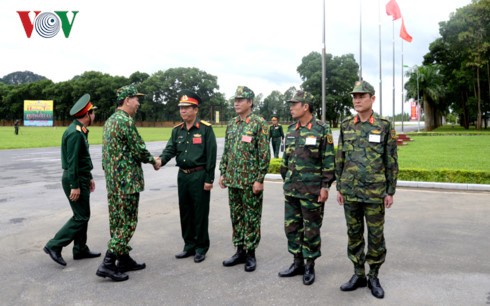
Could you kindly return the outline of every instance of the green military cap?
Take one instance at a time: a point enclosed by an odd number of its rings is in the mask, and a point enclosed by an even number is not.
[[[193,105],[198,106],[202,103],[202,99],[195,93],[189,90],[182,90],[179,95],[179,102],[178,106],[191,106]]]
[[[119,101],[124,99],[128,97],[140,96],[144,96],[144,94],[137,91],[136,86],[132,85],[127,85],[122,87],[117,90],[117,100]]]
[[[298,102],[305,103],[309,104],[313,102],[314,98],[313,95],[305,91],[301,90],[297,90],[292,98],[286,102],[291,103],[296,103]]]
[[[236,92],[234,98],[237,99],[245,98],[246,99],[251,99],[253,100],[255,96],[254,92],[249,88],[246,86],[238,86],[236,90]]]
[[[357,81],[354,86],[353,90],[352,90],[351,94],[358,93],[368,93],[372,95],[376,94],[375,93],[374,87],[372,85],[365,81]]]
[[[70,116],[80,117],[86,114],[89,110],[98,108],[90,102],[90,95],[88,94],[84,94],[83,96],[78,99],[78,100],[73,106],[70,111]]]

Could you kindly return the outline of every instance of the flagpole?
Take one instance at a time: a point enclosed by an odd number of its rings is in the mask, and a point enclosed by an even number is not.
[[[326,103],[325,98],[326,88],[326,73],[325,52],[325,47],[326,49],[325,42],[325,0],[323,0],[323,30],[322,51],[322,104],[321,119],[324,123],[326,119]]]
[[[381,17],[380,0],[378,0],[378,10],[379,30],[379,108],[380,116],[382,116],[382,60],[381,41]]]
[[[393,81],[392,90],[392,95],[393,103],[392,101],[393,106],[391,107],[393,107],[392,114],[393,112],[392,118],[393,128],[395,128],[395,32],[394,21],[392,21],[393,42],[393,63],[392,67],[393,71],[393,78],[392,83]]]
[[[362,0],[359,0],[359,41],[359,47],[360,61],[359,80],[360,82],[362,79],[362,38]]]
[[[404,60],[403,47],[404,43],[402,38],[401,40],[401,75],[401,99],[401,106],[402,112],[401,123],[402,123],[401,128],[402,134],[404,131],[404,75],[403,70]]]

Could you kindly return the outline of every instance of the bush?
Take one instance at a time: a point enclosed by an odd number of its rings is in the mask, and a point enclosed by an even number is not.
[[[281,158],[272,158],[269,165],[268,173],[275,174],[279,174],[280,172],[280,167],[282,160]]]

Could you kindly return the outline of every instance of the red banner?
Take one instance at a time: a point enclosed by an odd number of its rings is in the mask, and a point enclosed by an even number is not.
[[[417,102],[415,101],[411,101],[411,112],[410,119],[412,120],[416,120],[418,119],[417,112]]]

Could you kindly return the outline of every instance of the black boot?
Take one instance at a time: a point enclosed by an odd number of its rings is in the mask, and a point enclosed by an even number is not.
[[[255,270],[256,269],[256,265],[255,250],[248,250],[246,257],[246,260],[244,270],[247,272],[251,272]]]
[[[122,272],[132,271],[139,270],[146,268],[146,264],[145,263],[139,264],[132,258],[131,258],[129,254],[124,254],[119,257],[116,265],[119,271]]]
[[[311,285],[315,280],[315,276],[314,265],[315,265],[313,260],[307,260],[303,277],[303,281],[304,285]]]
[[[362,287],[366,287],[367,283],[367,280],[365,276],[359,276],[355,274],[354,274],[349,281],[341,285],[340,290],[343,291],[352,291],[357,289],[358,288]]]
[[[233,266],[238,264],[245,263],[246,259],[246,253],[242,246],[237,246],[237,250],[235,254],[231,257],[230,258],[223,261],[223,265],[227,267]]]
[[[96,273],[97,276],[104,277],[110,277],[112,280],[117,281],[124,281],[128,279],[128,275],[124,273],[119,272],[117,268],[115,263],[116,261],[116,255],[112,253],[108,250],[103,260],[103,262],[99,267]]]
[[[380,299],[384,298],[384,291],[380,284],[379,279],[376,277],[369,277],[368,282],[368,286],[371,291],[372,295]]]
[[[287,269],[283,270],[278,273],[279,277],[290,277],[304,274],[304,260],[302,256],[295,256],[293,264]]]

